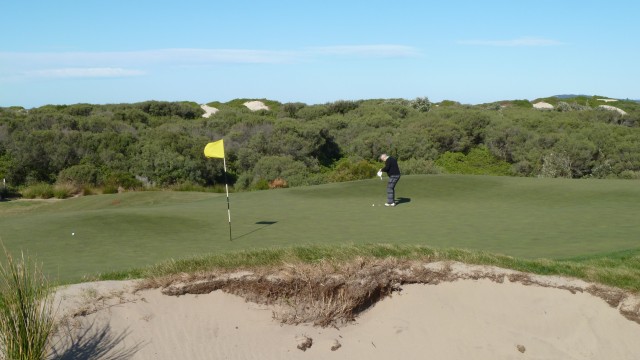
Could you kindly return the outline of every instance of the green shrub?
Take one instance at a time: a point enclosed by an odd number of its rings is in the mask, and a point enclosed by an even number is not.
[[[6,261],[0,261],[0,343],[3,359],[20,360],[39,360],[46,359],[50,338],[54,331],[55,313],[51,289],[39,266],[23,255],[16,261],[3,245]]]
[[[572,164],[570,157],[565,153],[548,153],[543,158],[543,164],[539,175],[540,177],[555,178],[571,178],[572,176],[571,166]]]
[[[205,191],[205,187],[201,185],[188,181],[184,182],[183,182],[170,186],[169,188],[174,191],[196,192],[203,192]]]
[[[103,182],[105,187],[115,187],[117,193],[117,188],[121,187],[125,189],[131,189],[133,190],[142,188],[143,186],[142,182],[129,173],[125,172],[114,172],[109,174]]]
[[[257,181],[252,187],[253,190],[268,190],[269,188],[269,182],[265,179],[261,179]]]
[[[522,108],[529,109],[533,108],[533,104],[528,100],[515,100],[511,101],[512,106]]]
[[[625,170],[620,173],[619,177],[622,179],[636,180],[640,180],[640,171]]]
[[[439,174],[441,171],[435,164],[433,160],[411,158],[403,161],[399,161],[399,166],[402,174],[408,175],[419,174]]]
[[[303,162],[296,160],[291,156],[287,155],[288,156],[266,156],[259,159],[253,169],[253,179],[251,188],[256,188],[258,185],[258,181],[262,183],[258,186],[261,188],[265,185],[261,180],[265,180],[267,185],[266,187],[268,190],[268,182],[277,178],[281,178],[287,181],[290,186],[299,186],[305,184],[305,180],[309,172],[309,167]]]
[[[495,157],[485,146],[472,149],[467,155],[457,152],[447,152],[437,159],[435,164],[450,173],[459,174],[486,175],[499,175],[504,176],[511,175],[511,165],[508,163]]]
[[[211,187],[208,187],[190,182],[191,181],[187,181],[181,183],[170,186],[169,189],[173,191],[196,192],[205,192],[222,193],[226,193],[225,184],[217,184]],[[230,191],[231,193],[231,188]]]
[[[351,101],[340,100],[332,103],[326,104],[327,108],[328,114],[341,114],[343,115],[350,111],[355,110],[359,105],[357,102]]]
[[[77,187],[72,184],[58,184],[53,187],[53,196],[58,199],[63,199],[68,198],[80,192]]]
[[[6,199],[8,198],[19,197],[20,195],[13,187],[0,185],[0,200]]]
[[[431,103],[428,98],[429,97],[418,97],[410,102],[411,106],[415,109],[421,112],[429,112],[431,108]]]
[[[82,164],[78,165],[75,165],[60,171],[56,182],[63,183],[71,183],[78,186],[85,185],[90,185],[95,186],[97,182],[98,173],[98,169],[94,165],[88,164]]]
[[[94,188],[90,187],[85,185],[86,186],[82,186],[81,191],[80,189],[82,195],[86,196],[95,195],[96,193]]]
[[[375,176],[378,167],[374,164],[366,160],[358,160],[358,161],[347,158],[343,158],[337,162],[327,176],[328,180],[332,182],[340,182],[358,180],[369,179]]]
[[[25,188],[20,191],[22,197],[29,199],[41,198],[42,199],[48,199],[54,197],[54,188],[51,184],[43,183],[36,183]]]
[[[114,194],[118,193],[118,187],[113,185],[105,185],[102,189],[102,193],[105,194]]]

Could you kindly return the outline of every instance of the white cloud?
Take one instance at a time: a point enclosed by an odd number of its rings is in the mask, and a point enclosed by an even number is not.
[[[419,51],[415,48],[407,46],[382,44],[383,45],[362,45],[315,47],[293,50],[218,49],[192,48],[158,49],[137,51],[87,52],[0,52],[0,81],[18,81],[25,78],[106,78],[139,76],[154,71],[156,67],[183,67],[222,64],[291,64],[329,56],[365,58],[405,58],[419,55]]]
[[[315,47],[302,50],[265,50],[243,49],[199,49],[187,48],[167,49],[121,52],[60,52],[36,53],[24,52],[20,53],[0,52],[0,60],[19,65],[46,65],[64,68],[89,67],[104,68],[162,64],[167,65],[184,65],[222,63],[254,63],[276,64],[296,62],[304,58],[322,55],[334,55],[368,57],[403,57],[414,56],[419,53],[415,48],[399,45],[356,45],[354,46],[341,46]]]
[[[532,37],[523,37],[515,39],[507,40],[469,40],[459,41],[458,44],[469,45],[491,46],[504,47],[524,47],[547,46],[556,46],[564,44],[556,40],[542,38]]]
[[[313,47],[309,49],[312,54],[329,55],[337,55],[350,56],[352,55],[366,57],[411,57],[419,55],[419,51],[415,48],[409,46],[397,45],[386,45],[361,45],[339,46],[317,47]]]
[[[146,74],[143,71],[119,68],[99,67],[101,68],[67,68],[49,69],[28,71],[24,74],[29,77],[46,78],[102,78],[123,77],[138,76]]]
[[[183,65],[207,63],[284,63],[293,61],[299,53],[287,51],[273,51],[242,49],[163,49],[121,52],[58,52],[36,53],[0,53],[0,60],[17,64],[29,64],[33,65],[44,64],[59,64],[65,67],[79,67],[83,66],[94,67],[123,67],[142,64],[147,65],[165,64],[174,65]]]

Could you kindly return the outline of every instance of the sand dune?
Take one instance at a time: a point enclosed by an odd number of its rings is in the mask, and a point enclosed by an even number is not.
[[[247,302],[241,297],[220,291],[197,295],[166,296],[160,288],[135,291],[136,281],[86,283],[69,286],[56,292],[61,305],[59,315],[68,319],[56,345],[57,358],[68,359],[388,359],[635,359],[640,352],[640,324],[623,316],[621,306],[638,311],[638,299],[631,295],[623,302],[613,307],[602,298],[577,289],[591,285],[578,280],[537,276],[524,281],[496,281],[496,274],[518,274],[509,270],[454,264],[452,271],[460,275],[457,280],[430,284],[401,285],[401,289],[363,312],[351,323],[323,328],[308,324],[286,325],[272,319],[276,307]],[[524,278],[513,275],[510,279]]]

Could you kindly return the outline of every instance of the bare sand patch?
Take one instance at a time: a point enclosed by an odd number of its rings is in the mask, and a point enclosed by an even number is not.
[[[261,101],[249,101],[242,104],[252,111],[265,110],[269,110],[269,107],[266,105]]]
[[[200,105],[200,106],[205,112],[206,113],[201,116],[204,118],[208,118],[219,111],[217,108],[209,106],[205,104]]]
[[[623,110],[619,108],[609,105],[599,105],[599,109],[600,108],[611,111],[615,111],[622,115],[627,115],[627,113]]]

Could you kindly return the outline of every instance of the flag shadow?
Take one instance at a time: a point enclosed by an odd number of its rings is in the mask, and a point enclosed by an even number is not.
[[[243,234],[239,236],[233,238],[233,240],[236,240],[249,235],[253,233],[263,229],[267,227],[277,223],[277,221],[259,221],[254,224],[259,225],[263,225],[263,226]]]

